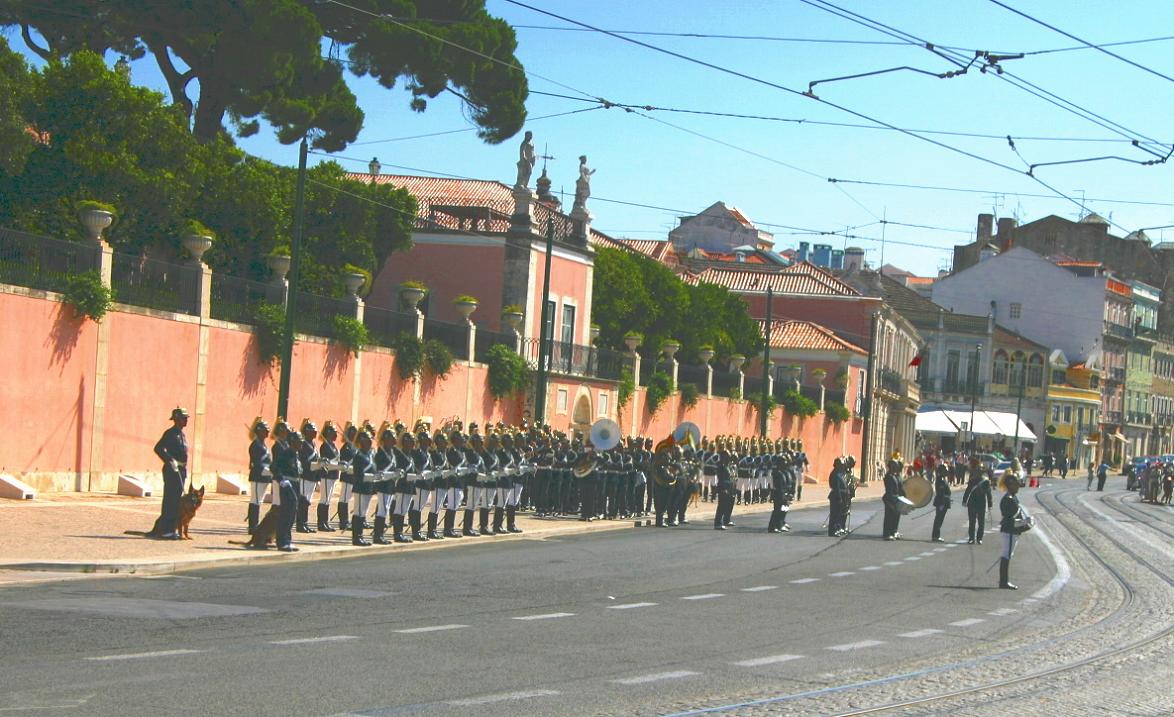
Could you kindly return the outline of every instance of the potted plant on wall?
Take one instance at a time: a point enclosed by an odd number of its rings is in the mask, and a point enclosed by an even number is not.
[[[698,356],[703,364],[708,364],[709,361],[713,359],[715,353],[714,346],[707,344],[703,344],[698,351]]]
[[[467,321],[471,315],[479,305],[479,300],[470,295],[459,295],[453,299],[453,304],[458,313]]]
[[[414,280],[408,280],[403,282],[399,286],[399,295],[401,299],[408,308],[412,310],[416,309],[419,303],[427,293],[427,286],[422,282]]]
[[[837,387],[841,389],[846,389],[849,382],[849,375],[846,368],[840,368],[836,374],[835,379]]]
[[[812,370],[811,375],[814,380],[818,384],[822,384],[827,375],[827,370],[822,368],[817,368]]]
[[[665,356],[668,361],[671,362],[676,353],[679,351],[681,345],[679,341],[670,338],[665,340],[661,343],[660,350]]]
[[[83,200],[76,203],[75,207],[80,221],[85,228],[88,238],[95,242],[101,242],[103,231],[111,225],[116,217],[116,210],[113,205],[95,200]]]
[[[291,264],[291,258],[289,248],[285,246],[277,246],[267,255],[267,263],[269,267],[278,281],[284,280],[290,270]]]
[[[202,258],[205,252],[211,247],[215,237],[214,233],[207,227],[197,220],[189,219],[184,222],[181,240],[184,248],[192,259],[194,263],[198,264],[202,262]]]
[[[634,353],[641,344],[643,340],[643,334],[636,331],[630,331],[625,334],[623,339],[626,347],[630,353]]]
[[[504,324],[514,331],[518,331],[524,316],[523,310],[520,305],[512,304],[504,307],[502,311],[502,319]]]
[[[729,357],[729,363],[731,372],[735,372],[739,371],[746,361],[746,357],[741,354],[734,354]]]

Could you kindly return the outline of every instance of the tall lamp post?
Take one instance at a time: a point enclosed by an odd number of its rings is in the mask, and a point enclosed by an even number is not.
[[[974,420],[978,388],[979,365],[982,343],[976,344],[974,358],[971,367],[971,391],[972,395],[970,415],[970,452],[974,453],[977,446]]]
[[[550,292],[550,279],[553,247],[554,231],[553,219],[548,219],[546,239],[543,288],[541,308],[538,363],[534,421],[539,426],[546,424],[546,400],[548,376],[547,364],[550,356],[550,347],[548,343],[553,341],[553,336],[547,337],[548,323],[553,329],[553,318],[550,314],[549,302]]]
[[[769,419],[768,413],[770,394],[769,378],[770,362],[770,341],[772,318],[773,290],[769,284],[767,290],[766,322],[764,331],[765,341],[763,360],[762,383],[759,416],[759,428],[760,436],[767,437],[768,433]]]
[[[296,311],[297,287],[299,282],[303,231],[304,196],[308,147],[307,137],[303,136],[299,148],[299,165],[297,177],[294,210],[294,230],[291,249],[291,265],[287,295],[284,337],[281,359],[277,415],[289,420],[288,406],[294,334],[294,318]]]
[[[1029,365],[1025,364],[1020,374],[1020,379],[1018,387],[1018,392],[1016,416],[1016,421],[1014,437],[1012,458],[1017,458],[1019,454],[1019,426],[1021,419],[1022,404],[1024,397],[1026,377],[1026,373]]]

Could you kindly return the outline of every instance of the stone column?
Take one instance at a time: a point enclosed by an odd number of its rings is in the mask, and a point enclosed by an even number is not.
[[[820,393],[819,406],[821,412],[825,410],[826,387],[820,384]]]
[[[191,257],[189,262],[192,272],[193,283],[192,287],[193,295],[189,299],[201,321],[207,320],[210,316],[210,297],[212,274],[210,268],[205,265],[202,260],[203,255],[211,247],[213,239],[209,236],[194,234],[189,234],[182,237],[182,243]]]
[[[534,203],[537,198],[527,187],[515,186],[512,191],[514,202],[514,210],[510,220],[510,231],[529,235],[536,223],[534,215]]]
[[[594,216],[583,207],[575,207],[570,214],[573,224],[572,241],[577,244],[584,245],[588,244],[591,228],[591,222]]]

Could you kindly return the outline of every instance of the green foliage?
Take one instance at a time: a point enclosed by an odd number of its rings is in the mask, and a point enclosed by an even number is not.
[[[729,398],[733,400],[742,400],[742,393],[740,388],[736,386],[732,386],[729,391]]]
[[[465,294],[456,296],[452,301],[453,304],[471,303],[475,304],[479,304],[479,300],[475,297]]]
[[[626,406],[635,390],[635,383],[634,378],[630,369],[625,368],[618,386],[617,393],[617,408],[622,409]]]
[[[257,306],[254,321],[254,334],[258,350],[258,356],[261,363],[268,365],[280,360],[286,344],[284,307],[278,304],[264,303]]]
[[[655,371],[649,378],[646,393],[647,408],[650,415],[654,415],[663,403],[667,400],[674,390],[674,386],[671,376],[661,371]]]
[[[778,403],[773,395],[768,395],[766,401],[766,413],[769,421],[773,417],[778,406]],[[753,402],[757,411],[762,412],[762,403],[761,396],[755,397]]]
[[[448,347],[437,339],[429,339],[423,342],[423,355],[425,363],[433,374],[438,378],[444,379],[450,371],[454,362],[454,358]]]
[[[117,211],[115,206],[111,204],[95,200],[80,200],[75,203],[74,207],[76,212],[93,211],[105,211],[117,217]]]
[[[680,394],[683,405],[687,408],[691,408],[695,406],[699,399],[699,390],[696,384],[690,383],[685,383],[680,386]]]
[[[629,330],[623,334],[623,338],[627,339],[632,338],[637,339],[642,341],[644,337],[643,333],[633,330]],[[602,326],[601,329],[602,332]]]
[[[0,2],[0,26],[33,28],[46,45],[31,48],[46,61],[88,50],[100,53],[112,50],[137,60],[151,53],[168,88],[177,113],[203,143],[216,141],[225,135],[224,118],[242,138],[257,133],[262,119],[275,129],[278,140],[290,145],[310,133],[316,148],[337,152],[354,140],[363,125],[364,115],[343,78],[344,69],[359,77],[369,76],[389,91],[403,77],[412,109],[423,112],[429,100],[451,89],[485,141],[496,144],[518,132],[525,120],[526,77],[516,56],[516,36],[509,24],[486,13],[484,0],[438,3],[415,0],[382,0],[364,5],[370,16],[335,4],[294,0],[207,0],[197,3],[164,2],[151,5],[149,11],[133,0],[72,0],[66,3]],[[327,46],[346,60],[323,58]],[[474,52],[454,52],[446,43],[456,43]],[[381,19],[383,14],[404,18],[406,22]]]
[[[708,343],[722,356],[737,352],[754,354],[762,347],[758,322],[751,318],[745,300],[724,288],[708,284],[688,286],[663,264],[621,249],[599,248],[596,254],[593,287],[592,318],[600,324],[600,345],[621,348],[625,336],[638,333],[643,340],[643,353],[648,360],[670,338],[678,340],[682,347],[678,359],[688,363],[696,362],[698,348]]]
[[[488,375],[488,384],[490,392],[494,397],[499,398],[515,394],[523,390],[528,386],[531,379],[531,370],[523,358],[509,347],[503,344],[495,344],[487,351]]]
[[[814,401],[803,396],[799,392],[793,390],[788,390],[783,393],[782,401],[783,405],[787,412],[797,416],[807,417],[816,415],[819,411],[818,404]]]
[[[357,357],[362,349],[369,345],[371,341],[366,325],[352,317],[339,314],[333,317],[332,335],[334,340],[346,347]]]
[[[834,402],[829,402],[825,404],[824,412],[827,418],[835,423],[842,423],[852,417],[851,410],[842,404]]]
[[[63,294],[66,301],[73,306],[79,317],[87,317],[96,322],[100,321],[109,310],[112,302],[111,290],[102,283],[101,278],[96,269],[73,275],[68,278]]]
[[[401,378],[405,380],[409,379],[416,375],[423,364],[423,342],[415,335],[404,331],[393,341],[393,347],[396,353],[396,367]]]
[[[502,310],[503,314],[515,313],[520,314],[524,313],[523,307],[519,305],[515,304],[505,306]]]
[[[187,219],[183,221],[181,230],[184,235],[206,236],[215,239],[216,235],[212,230],[199,221],[194,219]]]
[[[372,272],[362,267],[347,262],[343,267],[343,274],[358,274],[363,276],[363,283],[357,292],[359,296],[366,296],[370,290],[373,279]]]
[[[399,288],[401,291],[409,289],[415,289],[423,291],[427,293],[429,288],[422,281],[414,280],[407,280],[400,283]]]
[[[270,276],[265,260],[271,249],[289,255],[296,170],[244,155],[225,135],[202,143],[191,135],[185,113],[154,92],[130,85],[125,76],[108,68],[100,56],[70,47],[65,60],[53,59],[39,70],[30,70],[0,36],[0,168],[13,166],[17,172],[0,171],[0,225],[65,239],[83,239],[75,202],[98,199],[119,207],[119,220],[106,236],[125,253],[148,252],[163,257],[179,255],[186,219],[197,215],[220,235],[204,259],[215,272],[264,281]],[[394,252],[408,248],[416,203],[406,190],[349,179],[340,165],[328,161],[311,168],[306,188],[304,242],[299,290],[334,296],[344,295],[339,267],[349,263],[371,274]],[[24,148],[31,127],[48,139]],[[103,23],[94,26],[95,43],[102,44]],[[0,25],[3,21],[9,4],[0,3]],[[19,119],[5,122],[12,113]]]

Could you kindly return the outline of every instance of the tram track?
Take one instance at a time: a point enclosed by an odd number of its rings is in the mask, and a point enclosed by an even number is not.
[[[1103,556],[1091,537],[1081,534],[1083,529],[1091,530],[1169,586],[1174,586],[1174,577],[1111,531],[1104,521],[1080,519],[1073,511],[1073,502],[1079,503],[1077,490],[1052,490],[1036,493],[1037,502],[1050,517],[1050,526],[1063,531],[1065,538],[1081,548],[1086,555],[1112,578],[1122,597],[1111,611],[1093,622],[1067,633],[982,656],[930,668],[793,694],[701,709],[681,714],[715,714],[782,706],[791,703],[853,693],[858,699],[861,691],[916,680],[922,677],[963,672],[970,669],[1055,648],[1103,631],[1130,617],[1142,600],[1136,580],[1128,576],[1111,561]],[[832,709],[825,712],[843,717],[878,714],[920,708],[933,708],[950,702],[978,696],[990,699],[991,694],[1089,667],[1144,648],[1174,635],[1174,623],[1158,632],[1106,649],[1050,667],[1028,670],[1007,678],[985,681],[956,689],[840,711]],[[1047,690],[1046,686],[1034,691]]]

